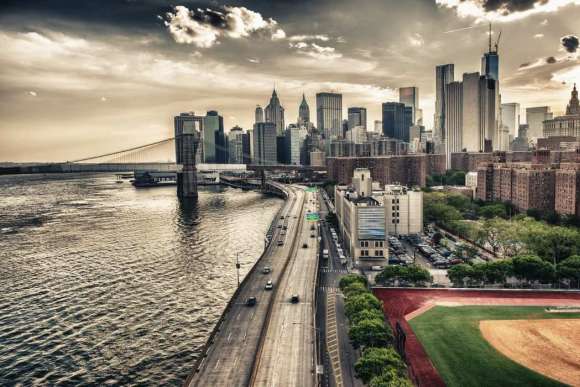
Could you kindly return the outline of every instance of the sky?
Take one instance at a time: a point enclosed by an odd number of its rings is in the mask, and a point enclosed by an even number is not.
[[[487,48],[489,22],[493,22],[493,41],[500,35],[500,89],[503,102],[519,102],[523,107],[549,105],[556,113],[564,110],[574,81],[580,83],[579,39],[580,33],[580,0],[308,0],[204,1],[118,0],[1,0],[0,9],[0,161],[64,161],[141,145],[173,136],[173,116],[189,110],[202,115],[208,110],[217,110],[223,115],[226,131],[235,125],[251,129],[256,105],[266,106],[274,86],[285,110],[286,123],[295,122],[303,92],[310,106],[311,118],[315,121],[315,93],[325,91],[342,92],[344,115],[348,106],[366,106],[369,122],[380,119],[381,102],[398,101],[398,87],[418,86],[426,128],[433,126],[435,65],[454,62],[456,80],[465,72],[480,71],[480,57]]]

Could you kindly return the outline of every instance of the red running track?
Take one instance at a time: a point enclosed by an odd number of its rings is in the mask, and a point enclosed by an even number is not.
[[[413,312],[413,317],[425,311],[431,306],[439,303],[461,305],[500,305],[543,306],[580,306],[580,293],[576,292],[543,291],[529,290],[468,290],[450,289],[376,288],[372,291],[382,301],[384,313],[394,331],[397,321],[406,333],[406,339],[405,352],[411,375],[418,386],[445,386],[444,381],[438,373],[407,321],[406,316]]]

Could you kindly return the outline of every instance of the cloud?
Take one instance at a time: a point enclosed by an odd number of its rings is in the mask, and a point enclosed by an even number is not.
[[[325,41],[329,41],[330,39],[328,35],[322,34],[318,34],[314,35],[294,35],[289,37],[288,40],[292,42],[301,41],[316,40]]]
[[[478,21],[498,21],[507,22],[522,19],[534,14],[554,12],[560,8],[569,5],[580,5],[580,0],[436,0],[436,3],[441,7],[452,9],[461,17],[470,17],[474,18]]]
[[[313,58],[325,60],[331,60],[341,58],[342,54],[336,51],[335,47],[325,46],[321,46],[315,43],[308,43],[300,41],[295,43],[290,42],[289,45],[291,48],[295,48],[299,54],[305,55]]]
[[[424,45],[424,40],[421,34],[417,33],[413,33],[408,39],[409,40],[409,44],[414,47],[420,47]]]
[[[280,40],[286,38],[286,32],[278,27],[278,23],[272,19],[264,19],[260,13],[241,7],[226,6],[221,9],[201,9],[191,10],[184,6],[175,6],[172,12],[166,12],[164,19],[164,23],[172,37],[177,43],[192,44],[200,48],[209,48],[219,43],[222,38],[240,39],[254,36],[263,37],[268,37],[273,40]]]
[[[37,92],[33,91],[28,91],[28,92],[27,94],[33,97],[37,97]]]
[[[570,53],[574,53],[577,52],[579,45],[579,40],[577,36],[572,35],[568,35],[561,38],[561,43],[565,50]]]

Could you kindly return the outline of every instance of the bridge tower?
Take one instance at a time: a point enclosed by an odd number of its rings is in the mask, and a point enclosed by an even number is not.
[[[188,113],[182,113],[174,118],[176,155],[177,173],[177,195],[181,198],[197,198],[198,194],[197,187],[196,154],[199,142],[199,136],[203,128],[203,117],[197,116],[192,112]]]

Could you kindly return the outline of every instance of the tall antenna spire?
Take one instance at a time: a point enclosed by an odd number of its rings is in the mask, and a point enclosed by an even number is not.
[[[489,48],[488,52],[492,52],[492,25],[490,21],[489,26],[489,34],[488,32],[489,38]]]

